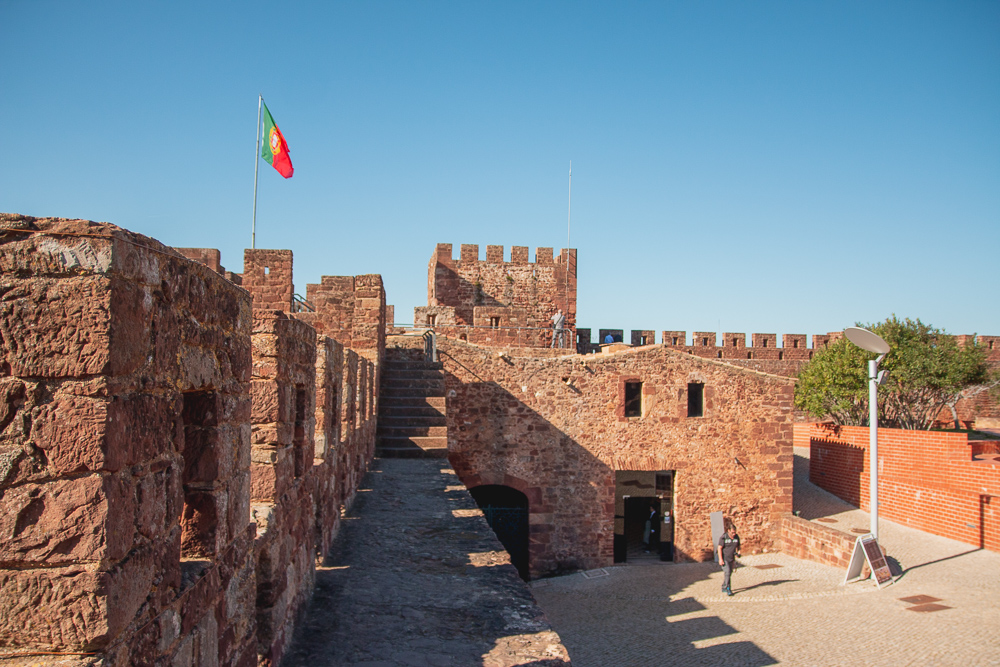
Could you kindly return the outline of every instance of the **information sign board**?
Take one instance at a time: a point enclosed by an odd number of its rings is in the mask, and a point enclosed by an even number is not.
[[[866,561],[871,572],[871,576],[875,581],[878,588],[892,581],[891,572],[885,557],[874,535],[870,533],[857,538],[844,583],[860,576],[863,566]]]

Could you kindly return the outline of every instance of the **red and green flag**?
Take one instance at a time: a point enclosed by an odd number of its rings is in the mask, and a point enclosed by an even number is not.
[[[284,178],[291,178],[294,171],[290,158],[287,144],[280,130],[274,121],[266,105],[262,103],[263,107],[264,134],[265,140],[261,153],[261,157],[274,167]]]

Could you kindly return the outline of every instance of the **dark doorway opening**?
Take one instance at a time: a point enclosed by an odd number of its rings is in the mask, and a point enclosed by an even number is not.
[[[501,485],[481,485],[471,489],[470,493],[484,514],[488,523],[507,552],[519,574],[526,582],[529,578],[528,563],[528,500],[526,495],[515,489]]]
[[[616,471],[616,513],[614,523],[614,563],[635,563],[673,560],[673,471]]]

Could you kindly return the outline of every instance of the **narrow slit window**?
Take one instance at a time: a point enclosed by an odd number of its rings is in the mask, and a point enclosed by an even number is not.
[[[436,316],[435,314],[431,314],[427,316],[427,323],[429,327],[434,327],[436,324]]]
[[[641,417],[642,413],[642,382],[625,382],[625,404],[624,417]]]
[[[678,337],[674,336],[676,337],[672,337],[672,344],[676,346],[677,344],[678,346]]]
[[[702,417],[704,413],[704,385],[701,383],[688,383],[688,406],[687,417]]]
[[[498,315],[497,317],[490,317],[490,326],[495,329],[500,328],[501,323],[501,319]]]

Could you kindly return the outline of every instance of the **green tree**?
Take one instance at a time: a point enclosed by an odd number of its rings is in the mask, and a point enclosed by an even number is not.
[[[879,387],[879,422],[885,426],[912,429],[929,428],[943,409],[954,406],[961,397],[975,387],[985,386],[991,382],[985,351],[972,340],[960,346],[954,337],[919,320],[900,320],[894,315],[884,322],[874,325],[858,325],[878,333],[890,346],[891,350],[879,367],[888,373],[888,380]],[[841,425],[868,425],[868,398],[867,361],[877,356],[862,350],[845,339],[841,339],[817,353],[799,375],[795,397],[795,406],[819,418],[829,417]]]

